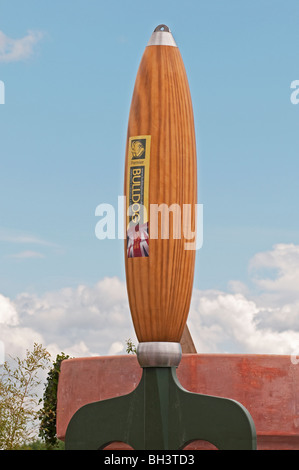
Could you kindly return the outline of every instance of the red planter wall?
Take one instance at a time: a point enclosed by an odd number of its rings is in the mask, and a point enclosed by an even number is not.
[[[263,450],[280,449],[284,450],[299,449],[299,365],[292,364],[290,356],[266,355],[252,355],[184,354],[177,371],[178,379],[184,388],[193,392],[229,398],[236,400],[244,405],[250,413],[255,423],[257,434],[258,449]],[[63,440],[70,419],[77,409],[88,403],[126,394],[131,392],[138,385],[142,372],[135,355],[126,355],[71,359],[62,362],[58,391],[57,420],[57,436]],[[213,445],[194,440],[186,449],[213,449]],[[122,443],[116,443],[109,446],[109,449],[124,449],[129,447]]]

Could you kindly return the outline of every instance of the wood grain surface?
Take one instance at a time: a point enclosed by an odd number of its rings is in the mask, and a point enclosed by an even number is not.
[[[125,263],[128,297],[133,322],[137,337],[140,342],[151,341],[180,341],[186,322],[189,310],[193,284],[195,257],[195,250],[185,250],[187,241],[184,237],[183,214],[183,204],[191,204],[192,231],[195,231],[195,205],[197,201],[197,184],[196,147],[192,103],[185,68],[178,47],[160,46],[146,46],[137,75],[129,115],[127,143],[132,136],[151,135],[149,182],[149,204],[178,204],[181,209],[181,238],[175,240],[171,215],[169,222],[169,239],[162,239],[160,231],[157,239],[151,239],[151,218],[149,214],[149,257],[127,258],[127,246],[125,241]],[[127,144],[124,188],[127,198],[128,174],[128,146]]]

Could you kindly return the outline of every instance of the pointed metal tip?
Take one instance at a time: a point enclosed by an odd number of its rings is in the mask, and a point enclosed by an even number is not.
[[[147,46],[161,45],[168,46],[177,47],[177,46],[171,32],[169,27],[168,26],[164,24],[159,24],[155,29],[151,36]]]
[[[158,25],[155,29],[154,32],[160,31],[171,32],[169,27],[168,26],[164,24],[162,24]]]

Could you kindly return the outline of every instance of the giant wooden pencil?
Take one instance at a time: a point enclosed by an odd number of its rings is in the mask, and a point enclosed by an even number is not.
[[[197,193],[196,149],[193,111],[188,82],[180,52],[168,27],[163,24],[155,29],[144,52],[137,75],[132,99],[128,125],[124,188],[127,204],[126,210],[127,236],[125,243],[125,263],[128,297],[133,323],[139,342],[151,342],[156,341],[179,342],[185,326],[189,311],[194,276],[195,250],[186,249],[186,242],[183,213],[184,204],[191,207],[192,231],[195,226],[195,208]],[[176,207],[181,209],[180,226],[174,226],[171,209],[169,220],[169,238],[163,238],[166,232],[161,232],[161,218],[157,233],[151,209],[162,205],[167,208]]]

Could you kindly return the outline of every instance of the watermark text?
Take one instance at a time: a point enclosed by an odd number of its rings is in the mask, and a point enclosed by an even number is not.
[[[0,104],[5,104],[5,85],[3,81],[1,79],[0,81]]]
[[[184,246],[185,250],[199,250],[203,244],[203,204],[182,204],[182,208],[179,204],[174,204],[168,205],[163,203],[161,204],[150,204],[150,219],[149,229],[150,239],[184,239]],[[126,196],[118,196],[117,212],[112,204],[103,203],[96,206],[95,215],[100,218],[95,227],[95,235],[99,240],[110,239],[125,239],[129,237],[135,237],[138,232],[133,229],[138,223],[139,219],[143,220],[147,220],[146,207],[140,204],[136,210],[136,204],[132,204],[128,209],[126,214],[131,220],[125,230]]]
[[[290,88],[295,90],[291,93],[290,99],[292,104],[297,105],[299,102],[299,80],[295,80],[291,82]]]

